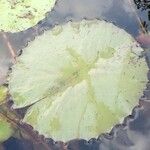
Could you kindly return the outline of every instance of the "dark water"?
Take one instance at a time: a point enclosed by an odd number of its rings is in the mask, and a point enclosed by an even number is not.
[[[70,20],[82,20],[83,18],[92,19],[98,18],[99,19],[103,19],[113,23],[120,27],[125,29],[129,33],[133,35],[136,38],[140,33],[142,31],[136,14],[140,18],[142,22],[146,21],[149,26],[150,24],[148,17],[148,9],[141,11],[136,9],[136,5],[134,4],[132,0],[58,0],[57,3],[52,12],[48,13],[46,19],[42,20],[35,27],[23,32],[13,34],[9,33],[5,33],[16,54],[19,54],[19,50],[26,46],[27,42],[34,38],[38,34],[44,29],[42,28],[49,29],[56,24],[62,24]],[[150,104],[148,100],[144,101],[141,101],[142,105],[140,108],[135,108],[131,117],[125,120],[125,125],[119,125],[115,127],[112,131],[110,135],[101,135],[98,140],[94,139],[90,140],[88,144],[84,141],[74,141],[70,142],[69,146],[73,149],[81,149],[86,150],[90,149],[97,150],[95,149],[106,150],[150,150]],[[0,33],[0,84],[5,83],[8,69],[13,63],[13,59],[7,43],[3,33]],[[38,150],[38,148],[33,148],[31,141],[19,140],[12,138],[2,144],[8,150],[30,150],[34,149]],[[145,99],[150,99],[150,87],[149,84],[145,92]],[[149,61],[150,55],[147,51],[147,61]],[[131,3],[128,2],[131,1]]]

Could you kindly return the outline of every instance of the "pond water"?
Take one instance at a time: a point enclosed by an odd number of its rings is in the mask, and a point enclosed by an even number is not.
[[[13,59],[14,52],[17,56],[20,53],[20,49],[24,48],[27,44],[27,42],[33,40],[34,37],[39,34],[45,29],[49,29],[58,24],[62,24],[70,20],[82,20],[83,18],[90,19],[103,19],[113,23],[121,28],[125,29],[129,33],[135,38],[141,37],[143,29],[141,28],[140,22],[144,22],[142,23],[145,24],[150,25],[148,17],[148,9],[142,11],[141,9],[137,9],[137,7],[132,0],[58,0],[53,10],[49,13],[47,13],[47,17],[43,20],[39,22],[36,26],[27,30],[23,32],[17,33],[0,33],[0,84],[6,83],[6,77],[8,72],[8,68],[13,64],[14,58]],[[132,119],[126,119],[126,125],[119,125],[115,127],[113,131],[113,135],[102,135],[99,137],[100,141],[95,141],[94,139],[90,141],[90,146],[86,146],[83,141],[73,141],[70,144],[72,147],[77,145],[79,147],[73,149],[89,149],[112,150],[150,150],[150,104],[147,100],[141,102],[141,108],[135,108],[133,112],[134,116]],[[6,150],[30,150],[34,149],[32,144],[28,141],[23,140],[18,142],[15,138],[11,138],[3,144]],[[150,39],[148,36],[147,39],[143,38],[138,39],[143,45],[146,49],[150,48]],[[145,92],[145,96],[148,100],[150,97],[150,87],[149,85]],[[148,63],[149,61],[150,55],[148,51],[146,54]],[[148,26],[147,31],[150,27]]]

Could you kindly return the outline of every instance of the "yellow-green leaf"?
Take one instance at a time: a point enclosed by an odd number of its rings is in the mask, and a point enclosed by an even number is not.
[[[11,127],[10,123],[7,122],[6,118],[4,118],[0,113],[0,142],[2,142],[6,140],[11,136],[13,132],[13,128]],[[0,86],[0,105],[5,102],[8,89],[6,87],[2,86]],[[0,106],[0,107],[4,107],[2,106]]]
[[[10,124],[11,123],[9,123],[5,120],[6,119],[0,116],[0,142],[2,142],[6,140],[12,135],[14,131]]]

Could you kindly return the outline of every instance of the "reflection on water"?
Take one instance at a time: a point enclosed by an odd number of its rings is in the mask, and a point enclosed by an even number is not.
[[[106,0],[108,1],[102,0],[58,0],[58,2],[52,13],[49,14],[47,19],[46,22],[43,23],[42,26],[51,26],[60,23],[66,22],[66,20],[71,20],[69,19],[76,20],[80,20],[84,18],[93,19],[97,18],[100,19],[104,19],[114,23],[123,28],[133,35],[137,35],[138,33],[138,26],[137,21],[135,17],[130,8],[128,0]]]
[[[19,54],[19,49],[22,49],[36,34],[40,32],[41,28],[50,28],[56,24],[61,24],[66,22],[69,20],[80,20],[84,18],[91,19],[96,19],[94,18],[103,19],[114,23],[118,26],[124,29],[135,37],[139,34],[140,28],[139,23],[131,6],[136,6],[129,0],[58,0],[56,5],[52,12],[47,14],[47,18],[42,21],[40,21],[38,25],[24,32],[12,34],[10,33],[6,33],[8,40],[11,44],[13,49],[14,49],[16,54]],[[144,105],[142,109],[138,109],[136,113],[136,118],[130,121],[130,123],[127,121],[128,126],[121,126],[113,130],[115,135],[113,138],[105,138],[102,136],[99,138],[103,141],[101,144],[97,143],[97,146],[93,149],[98,149],[98,146],[102,150],[150,150],[150,106],[148,101],[148,104]],[[1,33],[0,36],[0,84],[5,82],[7,72],[8,68],[12,65],[12,61],[13,59],[9,50],[7,43]],[[137,13],[143,21],[148,21],[147,13],[145,11],[137,10]],[[148,100],[150,97],[150,85],[147,90],[147,94]],[[81,148],[86,149],[87,148]]]

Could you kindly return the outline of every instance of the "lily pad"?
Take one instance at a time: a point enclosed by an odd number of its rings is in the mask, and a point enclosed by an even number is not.
[[[45,18],[45,16],[46,12],[51,11],[52,8],[54,7],[56,0],[1,0],[0,3],[0,30],[8,31],[12,32],[16,32],[24,30],[31,27],[35,25],[41,20]]]
[[[2,116],[1,115],[0,113],[0,142],[2,142],[8,139],[13,133],[13,129],[10,124],[11,123],[8,123],[6,119]],[[3,86],[0,86],[0,105],[4,102],[7,94],[7,88]]]
[[[0,142],[2,142],[8,139],[14,132],[13,128],[11,126],[7,121],[8,120],[6,120],[2,117],[0,115]]]
[[[5,102],[6,99],[4,98],[6,98],[8,89],[6,87],[2,86],[0,86],[0,105]]]
[[[39,36],[24,49],[22,55],[17,59],[17,63],[13,67],[10,76],[9,89],[14,101],[13,108],[22,108],[26,106],[32,105],[27,112],[23,121],[33,126],[35,130],[47,137],[51,137],[57,140],[65,141],[76,138],[81,138],[88,139],[97,136],[101,133],[109,130],[124,117],[130,114],[132,109],[138,102],[147,81],[147,76],[148,68],[144,58],[140,57],[143,50],[128,33],[112,24],[104,21],[95,20],[91,21],[84,20],[80,22],[69,22],[65,25],[55,27],[50,31],[46,31],[43,35]]]

